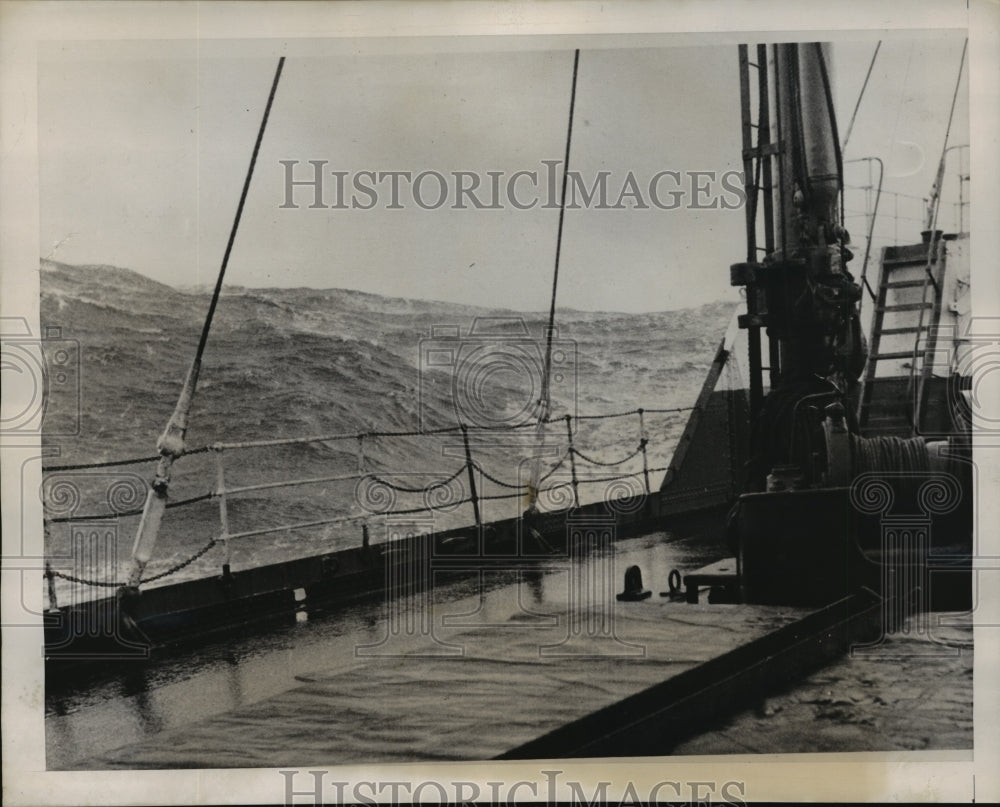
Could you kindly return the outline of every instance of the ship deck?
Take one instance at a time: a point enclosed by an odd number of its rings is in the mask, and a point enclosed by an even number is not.
[[[49,768],[86,769],[193,767],[263,767],[492,758],[643,692],[803,618],[810,609],[781,606],[690,603],[660,596],[672,568],[690,572],[706,560],[696,542],[671,542],[661,533],[619,542],[564,568],[555,563],[544,571],[496,571],[395,600],[388,621],[382,603],[357,604],[342,612],[304,616],[296,624],[267,636],[233,641],[111,682],[50,701],[47,722]],[[617,602],[626,566],[638,564],[651,597],[635,602]]]

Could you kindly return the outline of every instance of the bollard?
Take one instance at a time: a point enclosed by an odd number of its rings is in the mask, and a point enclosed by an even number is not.
[[[620,593],[616,595],[618,601],[638,601],[646,599],[650,597],[652,592],[643,588],[642,576],[640,567],[636,565],[632,565],[626,569],[624,583],[624,590]]]

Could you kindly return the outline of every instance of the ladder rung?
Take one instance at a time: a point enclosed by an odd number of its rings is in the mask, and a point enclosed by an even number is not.
[[[914,334],[922,331],[929,330],[930,326],[928,325],[922,325],[918,327],[914,326],[893,328],[885,328],[880,331],[881,335],[900,334]]]
[[[870,356],[869,358],[875,360],[890,359],[913,358],[913,351],[902,351],[900,352],[881,353]]]
[[[889,305],[875,310],[882,312],[907,311],[915,311],[923,309],[929,309],[933,308],[933,304],[928,302],[929,303],[913,303]]]
[[[897,417],[905,411],[908,405],[904,401],[903,405],[888,406],[885,401],[862,401],[860,404],[860,409],[864,410],[870,418],[884,419]],[[875,384],[880,379],[875,379]]]
[[[921,266],[926,266],[926,257],[919,257],[915,258],[902,258],[885,260],[882,265],[885,267],[894,269],[897,268]]]
[[[753,146],[745,148],[742,155],[744,160],[758,159],[769,156],[774,156],[780,154],[779,143],[769,142],[764,143],[759,146]]]
[[[884,402],[874,403],[869,402],[862,405],[870,418],[881,419],[888,419],[898,417],[906,412],[908,408],[908,404],[904,402],[904,404],[891,407],[886,406]]]
[[[884,284],[886,288],[906,288],[921,287],[925,285],[925,279],[920,279],[918,280],[912,280],[889,282]]]
[[[884,422],[898,419],[907,416],[909,412],[909,406],[905,406],[890,410],[882,408],[870,407],[865,410],[869,422]]]
[[[865,424],[870,428],[879,427],[890,427],[894,426],[902,428],[909,426],[909,413],[900,413],[892,416],[873,416],[868,413]]]

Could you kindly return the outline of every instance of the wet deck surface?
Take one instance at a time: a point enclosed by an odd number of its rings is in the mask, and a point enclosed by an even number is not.
[[[971,750],[973,746],[973,628],[970,614],[939,613],[929,615],[930,624],[920,631],[911,619],[906,624],[906,631],[887,636],[882,644],[868,651],[851,653],[793,686],[734,716],[723,724],[674,748],[675,755],[770,753],[945,750]]]
[[[422,652],[445,652],[444,645],[408,651],[405,655],[361,659],[352,669],[302,676],[308,683],[254,705],[105,754],[98,762],[124,767],[247,766],[393,761],[487,759],[666,679],[801,616],[791,608],[691,605],[658,600],[621,604],[614,618],[618,636],[591,636],[560,644],[567,637],[565,627],[538,628],[517,616],[506,623],[462,631],[442,631],[441,639],[462,650],[462,655],[433,657]]]
[[[803,609],[683,603],[658,596],[672,567],[688,571],[711,559],[702,548],[669,541],[661,534],[622,541],[570,568],[555,564],[546,572],[495,572],[436,591],[431,604],[423,594],[399,601],[392,635],[381,604],[355,605],[342,614],[289,628],[283,636],[260,637],[249,656],[169,662],[132,680],[50,704],[47,726],[50,768],[275,766],[320,761],[333,764],[355,761],[488,758],[665,679],[802,616]],[[653,597],[639,602],[616,602],[626,566],[638,563]]]
[[[50,769],[110,769],[194,767],[261,767],[490,758],[669,678],[806,615],[806,608],[691,603],[659,597],[672,567],[688,573],[714,559],[694,542],[673,542],[658,534],[620,542],[572,567],[491,573],[400,600],[388,621],[382,603],[359,604],[269,633],[233,641],[136,671],[134,675],[50,699],[46,725]],[[913,633],[890,638],[878,654],[842,659],[790,689],[675,748],[674,754],[881,750],[923,748],[963,749],[972,747],[972,677],[971,630],[959,617],[932,630],[935,641]],[[617,602],[626,566],[638,563],[652,597],[638,602]]]

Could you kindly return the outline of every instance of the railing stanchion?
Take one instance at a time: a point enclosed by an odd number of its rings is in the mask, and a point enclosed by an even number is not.
[[[475,481],[474,466],[468,436],[468,431],[466,425],[462,423],[461,427],[466,458],[466,464],[470,487],[470,500],[473,507],[475,522],[477,529],[481,528],[482,524],[479,503]]]
[[[47,559],[45,565],[45,576],[47,583],[47,590],[49,606],[49,611],[58,611],[58,602],[54,582],[55,576],[50,563]]]
[[[223,568],[223,574],[229,576],[231,564],[231,547],[229,541],[229,526],[223,456],[223,449],[217,447],[213,452],[216,459],[217,480],[216,485],[216,494],[219,500],[219,510],[221,531],[220,540],[223,544],[224,555]]]
[[[575,459],[575,450],[573,442],[573,433],[571,421],[571,415],[567,413],[565,417],[569,446],[568,452],[570,460],[571,472],[571,479],[574,501],[574,507],[579,508],[578,482]]]
[[[644,421],[644,409],[640,407],[638,410],[640,438],[640,448],[642,453],[643,469],[643,473],[646,493],[648,496],[651,492],[650,488],[648,464],[647,453],[646,448],[648,440],[645,430]]]
[[[359,476],[363,476],[365,472],[364,469],[365,462],[364,449],[364,432],[357,435],[358,443],[358,453],[357,457],[358,463],[358,472]]]

